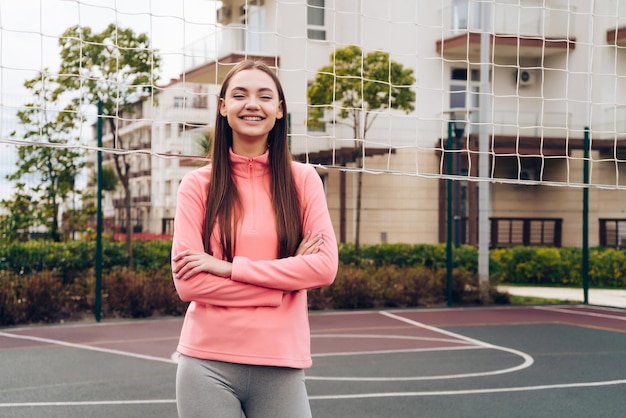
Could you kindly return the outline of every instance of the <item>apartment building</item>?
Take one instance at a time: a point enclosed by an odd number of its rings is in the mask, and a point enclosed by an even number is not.
[[[124,149],[137,152],[117,156],[113,153],[103,153],[103,166],[114,169],[116,157],[119,164],[128,164],[131,213],[131,227],[135,233],[144,233],[157,235],[172,234],[178,184],[186,172],[207,163],[203,142],[209,133],[209,116],[215,114],[215,103],[209,99],[215,96],[218,86],[173,80],[166,85],[160,87],[153,96],[136,102],[132,111],[115,120],[118,137]],[[126,232],[125,215],[126,206],[124,189],[119,184],[115,191],[105,193],[103,211],[105,231],[119,233]],[[113,144],[113,136],[108,125],[103,124],[103,148],[120,148],[120,144]]]
[[[198,44],[191,45],[190,64],[179,80],[161,88],[158,110],[152,111],[151,148],[154,154],[192,154],[192,127],[210,131],[214,118],[217,86],[232,64],[245,57],[263,60],[276,69],[285,89],[289,108],[291,149],[297,159],[317,165],[326,187],[329,208],[340,242],[355,241],[357,172],[364,171],[359,242],[366,244],[385,242],[434,243],[445,241],[447,201],[453,197],[460,224],[457,240],[474,245],[478,243],[478,187],[489,187],[489,226],[492,247],[515,245],[582,245],[582,189],[586,134],[589,139],[590,183],[610,186],[591,188],[589,214],[590,245],[626,245],[626,194],[618,188],[625,185],[623,157],[626,150],[626,1],[589,2],[585,0],[499,0],[492,3],[474,0],[444,0],[435,2],[358,0],[224,0],[215,4],[217,29]],[[328,124],[325,130],[307,130],[307,88],[336,48],[354,44],[366,51],[381,50],[391,54],[391,59],[414,70],[417,99],[412,114],[381,113],[368,133],[363,161],[349,159],[355,142],[350,128]],[[150,209],[136,205],[138,219],[149,211],[143,230],[166,233],[175,208],[175,191],[182,175],[194,165],[186,160],[152,155],[150,163],[150,187],[142,186],[142,175],[135,179],[139,200],[143,191],[150,190]],[[449,160],[454,157],[453,174],[461,178],[455,185],[454,196],[448,196],[444,175]],[[468,121],[462,132],[454,136],[454,152],[450,152],[448,126],[456,118]],[[478,178],[480,153],[489,156],[489,182]],[[487,63],[481,59],[481,34],[487,30],[489,50]],[[481,149],[482,125],[488,125],[488,149]],[[481,81],[481,72],[488,72],[486,87]],[[488,115],[480,105],[482,100],[488,101]],[[182,92],[188,92],[191,99],[180,99]],[[481,5],[490,8],[484,16]],[[201,102],[205,107],[189,106]]]

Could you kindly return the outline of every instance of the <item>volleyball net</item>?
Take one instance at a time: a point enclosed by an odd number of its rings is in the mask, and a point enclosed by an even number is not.
[[[90,0],[0,1],[0,172],[5,214],[29,196],[32,204],[46,193],[46,184],[54,173],[72,177],[62,200],[66,208],[74,208],[94,185],[97,150],[102,152],[105,167],[116,180],[106,194],[112,217],[122,217],[120,208],[127,193],[143,230],[166,232],[165,222],[173,217],[176,188],[184,173],[207,162],[220,82],[234,63],[243,58],[261,59],[276,69],[286,93],[291,151],[298,160],[317,165],[326,180],[330,205],[356,206],[356,196],[342,203],[341,194],[357,195],[353,173],[363,175],[364,218],[371,226],[408,208],[424,215],[423,228],[438,218],[445,196],[440,181],[453,180],[462,185],[457,192],[465,218],[477,207],[476,186],[486,183],[494,187],[492,215],[580,212],[580,204],[573,210],[567,202],[578,202],[580,188],[603,190],[600,218],[618,219],[624,206],[619,192],[626,187],[623,171],[626,147],[626,1],[542,0],[437,0],[432,2],[356,0],[228,0],[140,1]],[[368,241],[406,240],[389,228],[389,236],[377,230]],[[98,102],[102,119],[102,143],[98,144]],[[347,173],[348,189],[332,188]],[[399,231],[407,217],[403,214],[395,227]],[[428,241],[436,241],[436,231],[430,229]]]

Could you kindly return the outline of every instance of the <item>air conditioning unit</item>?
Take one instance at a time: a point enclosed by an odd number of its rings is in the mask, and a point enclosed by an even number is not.
[[[522,169],[520,173],[520,180],[525,181],[534,181],[539,180],[539,174],[537,169]]]
[[[530,86],[536,83],[536,75],[535,71],[523,69],[519,69],[516,73],[516,80],[517,84],[521,87]]]

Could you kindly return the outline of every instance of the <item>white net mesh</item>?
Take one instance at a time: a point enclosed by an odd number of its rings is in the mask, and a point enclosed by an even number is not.
[[[219,83],[232,64],[243,58],[262,59],[276,68],[288,98],[291,149],[297,159],[318,165],[327,182],[330,206],[339,211],[356,205],[354,173],[365,173],[362,209],[368,226],[365,241],[441,241],[442,179],[459,180],[463,216],[476,223],[478,184],[491,184],[490,216],[553,216],[557,210],[574,220],[580,212],[580,187],[598,190],[591,198],[604,203],[597,210],[598,219],[619,219],[623,214],[625,180],[621,173],[626,152],[626,0],[438,0],[429,2],[358,0],[183,0],[116,1],[112,0],[0,0],[0,174],[2,181],[0,199],[13,199],[17,180],[6,180],[19,163],[18,150],[21,145],[82,150],[86,162],[94,162],[97,148],[95,127],[97,99],[106,101],[103,143],[105,166],[113,167],[116,161],[128,164],[128,180],[134,203],[133,210],[144,231],[160,231],[173,214],[177,184],[184,173],[205,162],[206,138],[212,130]],[[63,140],[55,140],[43,123],[65,112],[75,124]],[[115,218],[124,192],[120,187],[107,195]],[[146,36],[145,43],[127,43],[116,30]],[[326,95],[311,94],[325,68]],[[93,166],[87,166],[78,178],[86,187],[91,184]],[[42,182],[35,172],[22,177],[31,189]],[[72,44],[76,55],[62,57],[63,44]],[[131,60],[147,50],[144,69]],[[348,174],[347,187],[334,186],[342,174]],[[340,54],[357,47],[357,54],[342,61]],[[103,55],[88,56],[92,50],[109,52],[106,68]],[[25,80],[40,79],[39,87],[24,87]],[[17,116],[30,110],[30,125]],[[568,241],[577,243],[575,228]],[[70,36],[66,31],[71,27],[80,28]],[[51,91],[38,95],[45,84]],[[56,97],[52,85],[63,91]],[[356,227],[347,221],[348,232]],[[115,30],[105,35],[110,24]]]

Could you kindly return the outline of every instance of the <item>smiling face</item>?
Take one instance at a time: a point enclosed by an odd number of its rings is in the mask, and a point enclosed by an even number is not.
[[[225,95],[219,102],[219,110],[222,116],[226,118],[233,132],[233,151],[238,154],[248,156],[257,156],[266,151],[268,134],[275,124],[276,120],[284,117],[280,98],[275,83],[269,75],[258,69],[242,70],[233,75],[226,90]]]

